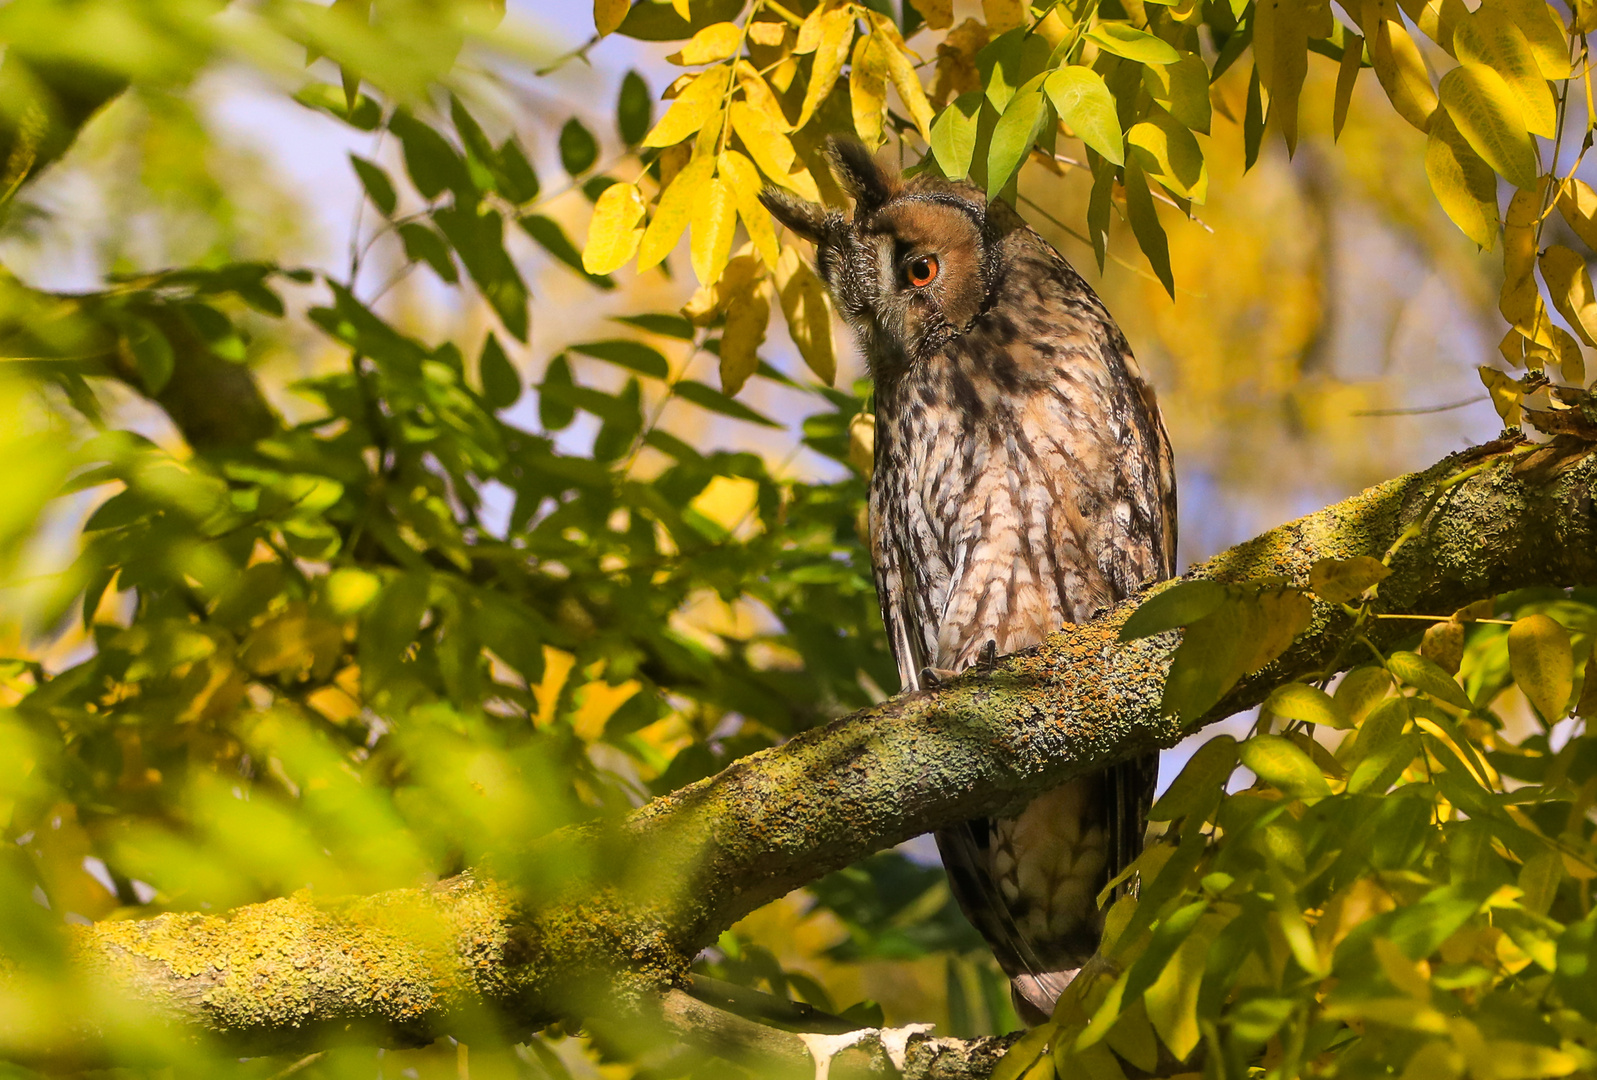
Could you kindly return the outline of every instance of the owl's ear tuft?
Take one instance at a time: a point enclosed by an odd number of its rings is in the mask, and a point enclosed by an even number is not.
[[[879,164],[864,145],[857,141],[833,136],[827,142],[827,155],[840,185],[856,202],[856,220],[871,213],[886,203],[898,190],[901,185],[899,179]]]
[[[818,244],[829,232],[828,212],[821,206],[803,199],[787,191],[773,187],[766,187],[759,196],[761,202],[782,225],[799,236]]]

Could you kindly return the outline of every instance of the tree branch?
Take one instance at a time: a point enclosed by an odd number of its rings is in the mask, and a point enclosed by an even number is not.
[[[320,904],[303,895],[239,909],[227,916],[174,915],[74,929],[74,958],[86,985],[109,982],[120,996],[168,1020],[175,1030],[222,1036],[242,1052],[288,1051],[335,1030],[367,1041],[414,1042],[448,1031],[468,1041],[491,1029],[516,1035],[561,1016],[642,1015],[677,1015],[679,1028],[741,1029],[660,992],[684,984],[691,957],[742,916],[802,885],[912,836],[971,817],[1004,814],[1072,776],[1176,741],[1187,733],[1158,707],[1177,633],[1120,645],[1116,636],[1136,599],[1000,663],[996,672],[896,698],[738,761],[718,775],[654,801],[618,823],[559,832],[485,868],[495,879],[463,877],[435,886]],[[1303,583],[1314,560],[1394,553],[1380,603],[1389,612],[1442,614],[1513,588],[1597,583],[1597,457],[1591,444],[1565,437],[1543,447],[1501,441],[1452,458],[1270,531],[1192,569],[1190,576],[1232,581],[1275,575]],[[1340,661],[1351,620],[1342,608],[1316,603],[1312,625],[1280,660],[1243,681],[1201,721],[1208,723],[1260,702],[1275,685]],[[95,1044],[103,1017],[88,1016],[73,1030],[60,1025],[44,1043],[12,1043],[11,1053],[68,1054]],[[1376,620],[1367,634],[1379,647],[1412,635],[1415,623]],[[781,1054],[786,1035],[760,1035]]]

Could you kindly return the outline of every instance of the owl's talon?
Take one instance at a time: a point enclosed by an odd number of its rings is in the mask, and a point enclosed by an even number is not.
[[[988,639],[983,648],[975,665],[979,670],[990,672],[996,668],[998,659],[997,644],[995,639]]]
[[[959,672],[949,669],[930,667],[923,667],[920,673],[920,681],[923,688],[933,689],[953,680]]]

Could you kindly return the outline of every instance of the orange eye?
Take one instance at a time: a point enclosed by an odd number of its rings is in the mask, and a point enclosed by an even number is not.
[[[939,271],[939,264],[935,255],[924,255],[909,263],[907,273],[908,280],[913,286],[922,287],[929,285],[937,278]]]

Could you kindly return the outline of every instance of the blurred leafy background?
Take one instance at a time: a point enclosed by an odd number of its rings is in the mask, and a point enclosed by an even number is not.
[[[585,271],[582,239],[607,188],[665,183],[686,166],[680,144],[649,146],[691,30],[740,16],[741,3],[641,4],[646,19],[599,39],[589,4],[434,0],[220,3],[197,0],[16,0],[0,9],[1,85],[11,188],[0,229],[0,442],[8,469],[0,498],[0,806],[7,844],[0,865],[0,950],[47,973],[7,1002],[6,1045],[24,1048],[74,996],[105,992],[63,981],[60,927],[70,922],[227,908],[292,892],[363,893],[445,877],[536,833],[622,811],[896,690],[861,536],[865,370],[792,259],[761,269],[761,238],[701,259],[697,237],[650,270]],[[1101,291],[1158,389],[1178,455],[1183,563],[1499,431],[1475,371],[1497,354],[1500,268],[1437,207],[1425,169],[1426,141],[1365,78],[1332,145],[1337,62],[1309,55],[1297,150],[1248,134],[1249,73],[1235,64],[1208,88],[1207,201],[1164,210],[1173,298],[1117,216],[1101,272],[1084,228],[1094,177],[1069,150],[1019,171],[1019,208]],[[701,971],[867,1022],[933,1021],[953,1035],[1014,1028],[1003,978],[955,907],[925,840],[883,853],[750,916],[700,960]],[[325,1051],[308,1059],[237,1062],[185,1044],[184,1069],[271,1074],[632,1076],[637,1068],[571,1027],[511,1048]],[[982,84],[976,53],[1017,4],[959,2],[946,35],[897,2],[864,4],[919,51],[933,108]],[[1507,671],[1499,627],[1471,623],[1466,681],[1477,705],[1542,730]],[[1230,1026],[1215,1059],[1243,1060],[1310,1007],[1283,992]],[[1231,902],[1247,874],[1218,856],[1167,900]],[[1590,606],[1521,596],[1505,614],[1560,607],[1578,658],[1590,647]],[[69,144],[51,144],[78,100],[107,103]],[[823,103],[817,130],[853,127],[846,86]],[[1389,872],[1435,872],[1433,847],[1395,853]],[[754,332],[738,313],[761,303],[795,332]],[[1585,911],[1588,878],[1576,873],[1553,898]],[[170,1034],[134,1025],[127,1044],[168,1046]],[[1292,795],[1289,779],[1263,777],[1260,799]],[[799,111],[803,80],[780,106]]]

